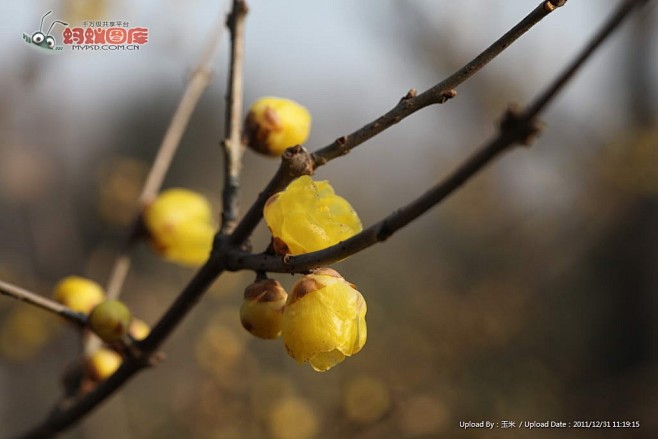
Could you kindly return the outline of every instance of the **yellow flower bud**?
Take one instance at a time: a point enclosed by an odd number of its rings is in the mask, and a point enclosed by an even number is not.
[[[250,106],[245,122],[244,142],[255,151],[271,156],[278,157],[289,147],[304,143],[307,139],[310,131],[311,121],[311,115],[306,108],[291,100],[273,97],[263,97]]]
[[[106,300],[96,306],[91,312],[88,319],[88,325],[90,329],[104,341],[110,343],[122,339],[128,332],[132,318],[132,313],[126,305],[117,300]]]
[[[367,337],[367,330],[365,318],[367,308],[364,298],[355,287],[344,279],[334,270],[326,268],[304,277],[295,285],[289,297],[284,311],[282,323],[282,334],[288,354],[299,362],[309,362],[315,371],[326,371],[346,358],[359,352],[365,344]]]
[[[89,356],[86,361],[86,366],[89,377],[95,381],[100,381],[104,380],[110,376],[119,368],[122,363],[122,357],[116,352],[110,349],[104,348],[100,348]]]
[[[88,279],[77,276],[67,276],[58,282],[53,291],[53,297],[58,302],[77,312],[88,314],[94,306],[104,300],[105,294],[101,286],[95,282]]]
[[[151,329],[149,325],[142,320],[137,318],[133,318],[130,324],[129,330],[129,334],[131,335],[134,340],[140,341],[146,338],[150,333]]]
[[[255,336],[265,339],[273,339],[279,337],[281,333],[281,322],[283,311],[287,298],[287,293],[278,281],[271,279],[258,280],[247,287],[244,292],[244,299],[240,309],[240,319],[242,324],[245,329]]]
[[[174,188],[162,192],[154,201],[145,208],[143,215],[143,222],[149,233],[154,248],[168,260],[185,265],[200,265],[208,259],[210,253],[215,232],[210,205],[202,195],[186,189]]]
[[[273,195],[267,202],[263,211],[265,220],[274,238],[274,246],[277,253],[296,255],[324,249],[347,239],[362,231],[362,225],[358,216],[349,203],[343,198],[335,194],[333,189],[328,181],[314,181],[308,176],[302,176],[291,182],[285,190]]]

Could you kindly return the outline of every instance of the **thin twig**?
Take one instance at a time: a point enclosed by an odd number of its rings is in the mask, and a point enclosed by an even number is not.
[[[533,118],[554,98],[557,93],[574,75],[592,54],[603,42],[619,25],[633,8],[646,4],[650,0],[625,0],[597,33],[590,41],[587,45],[558,78],[527,108],[525,113],[527,118]]]
[[[239,198],[240,178],[244,148],[242,140],[242,119],[244,95],[244,38],[245,18],[248,12],[248,8],[245,0],[234,0],[232,10],[227,19],[227,25],[231,33],[231,55],[229,73],[229,82],[226,100],[226,118],[225,125],[226,135],[222,143],[224,151],[224,181],[222,197],[223,208],[220,234],[228,234],[232,232],[236,225],[239,213]]]
[[[415,90],[411,90],[394,108],[379,118],[348,135],[340,137],[331,144],[313,153],[315,167],[320,166],[332,159],[349,153],[352,149],[419,110],[430,105],[443,103],[456,95],[455,88],[480,70],[536,24],[558,7],[564,5],[563,1],[554,0],[553,2],[545,1],[541,3],[521,21],[480,54],[449,77],[422,93],[417,95]]]
[[[144,184],[138,203],[140,216],[142,208],[155,198],[159,191],[191,117],[198,103],[201,96],[210,83],[212,75],[212,67],[217,54],[223,28],[223,23],[219,22],[212,34],[198,64],[191,76],[178,106],[166,131],[151,168]],[[140,235],[141,221],[139,215],[133,222],[127,244],[121,250],[114,263],[107,285],[107,296],[111,299],[117,299],[130,269],[131,261],[129,254],[130,250]]]
[[[436,205],[461,186],[494,159],[511,146],[519,143],[528,144],[539,130],[538,124],[535,118],[548,104],[593,53],[613,32],[634,7],[642,5],[648,0],[625,0],[616,10],[582,51],[552,83],[523,111],[509,109],[501,124],[498,134],[469,158],[444,180],[436,185],[412,202],[349,239],[326,249],[297,256],[283,257],[266,254],[251,254],[234,248],[226,261],[226,269],[231,271],[246,269],[270,272],[303,272],[341,260],[379,242],[385,241],[394,233]]]
[[[64,305],[40,295],[12,284],[0,280],[0,294],[25,302],[60,316],[77,326],[84,327],[88,318],[83,314],[74,311]]]

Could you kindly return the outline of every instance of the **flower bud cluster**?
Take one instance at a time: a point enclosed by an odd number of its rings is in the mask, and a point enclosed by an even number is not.
[[[286,294],[279,282],[270,279],[259,280],[247,287],[241,311],[241,320],[244,327],[258,337],[269,339],[282,336],[288,354],[300,363],[308,362],[314,370],[323,372],[362,350],[367,338],[367,329],[365,319],[367,308],[364,298],[354,285],[345,280],[338,272],[329,268],[323,268],[301,278],[294,286],[290,295]]]
[[[129,308],[122,302],[118,300],[108,300],[102,287],[92,280],[77,276],[68,276],[58,282],[53,291],[54,299],[74,311],[87,315],[87,323],[86,328],[108,345],[98,347],[92,352],[86,353],[84,360],[86,375],[90,380],[97,382],[105,379],[114,373],[119,367],[123,360],[121,355],[116,349],[116,343],[130,342],[130,338],[137,340],[144,339],[150,332],[149,326],[141,320],[133,317]]]

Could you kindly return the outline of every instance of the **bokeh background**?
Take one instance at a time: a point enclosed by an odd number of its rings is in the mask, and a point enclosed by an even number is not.
[[[281,343],[256,340],[242,329],[237,315],[242,293],[253,273],[224,274],[165,346],[167,361],[140,375],[64,438],[270,438],[274,439],[349,438],[655,438],[658,433],[657,315],[658,271],[658,11],[654,3],[625,25],[566,88],[542,118],[548,128],[531,148],[511,151],[439,206],[385,242],[334,266],[358,286],[368,301],[369,340],[362,352],[324,375],[289,359]],[[0,83],[0,278],[48,296],[57,279],[76,273],[104,282],[133,215],[141,184],[188,79],[214,26],[224,16],[229,2],[191,1],[56,0],[2,3]],[[413,87],[423,91],[451,73],[504,33],[535,6],[535,2],[329,1],[250,1],[246,39],[246,102],[264,95],[286,96],[307,105],[315,118],[307,148],[316,149],[378,117]],[[443,176],[495,132],[495,123],[510,102],[527,103],[569,61],[612,9],[615,2],[569,1],[463,86],[449,104],[425,109],[317,172],[353,204],[367,226],[412,199]],[[79,357],[80,343],[75,331],[43,312],[0,296],[0,438],[23,430],[43,418],[60,396],[62,371]],[[184,186],[207,194],[218,212],[222,174],[220,139],[222,135],[228,40],[225,32],[213,82],[196,111],[164,187]],[[24,44],[22,33],[32,34],[46,11],[72,24],[92,19],[118,19],[149,28],[150,42],[138,52],[75,53],[67,50],[48,57]],[[194,272],[162,261],[144,245],[138,248],[123,297],[140,317],[153,324]],[[642,428],[630,430],[460,430],[459,421],[638,420]],[[276,169],[277,162],[246,153],[241,203],[247,206]],[[261,225],[253,240],[256,250],[266,247],[267,236]],[[296,281],[293,276],[276,276],[288,288]]]

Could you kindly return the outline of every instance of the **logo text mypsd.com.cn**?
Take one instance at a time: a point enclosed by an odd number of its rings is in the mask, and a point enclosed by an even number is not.
[[[26,42],[50,52],[68,47],[75,51],[137,51],[143,45],[148,43],[148,27],[131,27],[129,22],[124,20],[90,21],[84,21],[81,27],[69,27],[68,23],[58,20],[54,20],[46,33],[42,31],[44,20],[53,11],[49,11],[42,18],[39,30],[30,35],[24,33],[23,37]],[[63,45],[58,45],[54,35],[49,35],[56,23],[66,26],[61,34]]]

